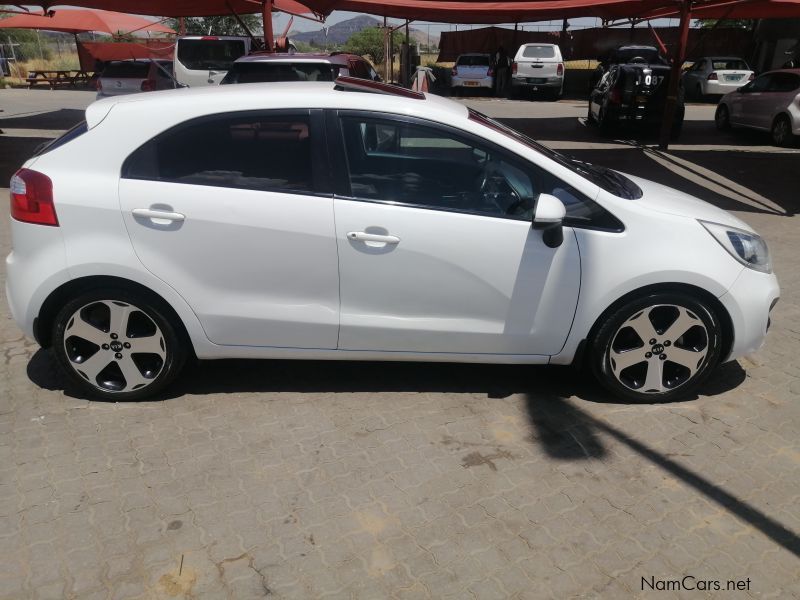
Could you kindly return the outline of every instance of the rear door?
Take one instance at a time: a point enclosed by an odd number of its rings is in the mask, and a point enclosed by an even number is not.
[[[327,170],[320,111],[263,111],[215,115],[193,120],[170,129],[139,148],[125,162],[119,188],[121,209],[134,248],[143,265],[184,297],[198,317],[208,338],[215,344],[293,348],[335,349],[338,335],[339,284],[332,195],[326,191]]]
[[[458,77],[465,79],[464,85],[469,86],[474,79],[474,85],[477,85],[479,80],[482,80],[489,76],[490,64],[490,56],[487,54],[471,54],[459,56],[456,65]]]
[[[763,116],[765,120],[765,127],[771,127],[775,117],[781,113],[786,113],[788,108],[794,100],[797,95],[800,88],[800,76],[794,73],[784,72],[773,73],[769,84],[763,96]]]
[[[100,83],[103,95],[111,96],[135,93],[142,91],[142,84],[148,77],[150,69],[150,61],[120,61],[109,64],[103,71],[100,78]]]
[[[759,111],[763,111],[762,104],[762,97],[770,83],[771,75],[770,73],[761,75],[744,87],[733,96],[731,103],[731,121],[737,124],[746,125],[752,127],[764,127],[767,120]]]
[[[544,83],[538,79],[543,80],[550,77],[556,77],[558,74],[558,65],[561,61],[560,52],[556,46],[549,44],[528,44],[521,47],[515,60],[517,64],[517,76],[537,80],[530,83]]]

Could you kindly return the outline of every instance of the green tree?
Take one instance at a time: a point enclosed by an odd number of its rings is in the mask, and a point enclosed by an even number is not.
[[[384,33],[382,29],[377,27],[368,27],[354,34],[348,39],[343,48],[347,52],[363,56],[369,56],[375,65],[382,63],[384,59]]]
[[[187,35],[247,35],[246,31],[234,16],[215,16],[213,17],[185,17],[184,21]],[[263,31],[263,22],[260,15],[240,15],[241,20],[254,35],[259,34]],[[166,24],[177,32],[180,32],[180,19],[174,18],[167,20]]]

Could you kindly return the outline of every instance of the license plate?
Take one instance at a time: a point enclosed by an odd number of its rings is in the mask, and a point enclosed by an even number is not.
[[[743,75],[727,75],[726,78],[726,80],[731,81],[738,81],[742,79],[743,77]]]
[[[529,83],[536,84],[540,84],[545,82],[546,80],[542,78],[528,78],[527,81]]]
[[[466,86],[478,86],[478,82],[474,81],[465,81],[464,84]]]

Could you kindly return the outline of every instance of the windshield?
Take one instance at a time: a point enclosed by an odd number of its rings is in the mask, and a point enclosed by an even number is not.
[[[315,63],[309,62],[243,62],[234,64],[220,84],[235,84],[267,82],[308,81],[333,81],[338,73],[338,67],[324,62]]]
[[[523,144],[587,179],[604,190],[618,197],[626,199],[637,199],[643,197],[643,192],[636,184],[626,177],[609,169],[574,159],[561,154],[537,142],[525,135],[473,109],[469,109],[469,118],[502,133]]]
[[[459,56],[456,64],[459,66],[488,66],[490,63],[490,59],[489,55],[463,55]]]
[[[555,50],[553,46],[549,45],[538,46],[530,45],[524,48],[523,53],[523,57],[528,58],[553,58],[555,55]]]
[[[245,54],[245,42],[241,40],[197,39],[179,39],[177,43],[177,57],[179,62],[190,70],[228,70],[236,59]]]

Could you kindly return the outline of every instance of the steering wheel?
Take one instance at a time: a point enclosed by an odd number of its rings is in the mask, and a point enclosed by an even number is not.
[[[483,171],[479,193],[481,198],[495,207],[500,214],[511,214],[522,205],[522,199],[500,170],[494,168],[490,160]],[[503,207],[497,200],[502,196],[510,196],[513,200],[511,204],[507,207]]]

